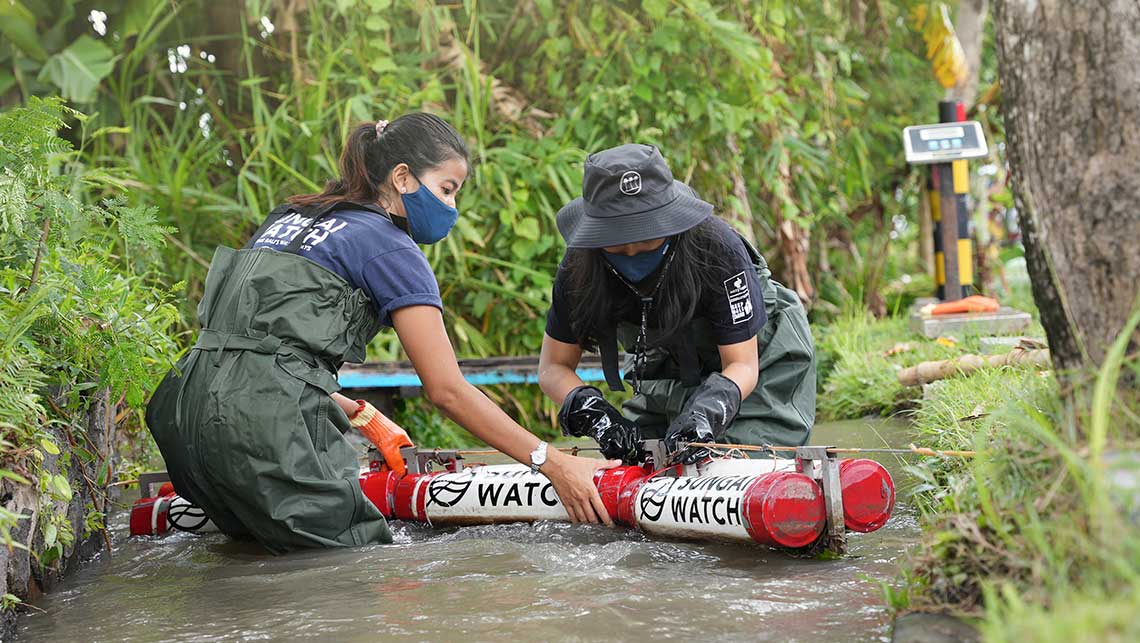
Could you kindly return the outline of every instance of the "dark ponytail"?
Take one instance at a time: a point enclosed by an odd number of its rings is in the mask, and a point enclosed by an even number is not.
[[[447,122],[432,114],[417,112],[404,115],[388,124],[379,134],[375,122],[358,125],[349,135],[339,160],[340,178],[328,181],[323,191],[316,194],[297,195],[288,199],[290,203],[303,206],[321,206],[340,201],[376,203],[380,196],[380,187],[398,164],[405,163],[418,176],[450,159],[468,160],[468,150],[459,133]]]

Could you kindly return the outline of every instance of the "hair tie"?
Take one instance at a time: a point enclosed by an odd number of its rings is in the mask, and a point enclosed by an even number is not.
[[[389,120],[378,120],[375,126],[377,137],[381,136],[389,124]]]

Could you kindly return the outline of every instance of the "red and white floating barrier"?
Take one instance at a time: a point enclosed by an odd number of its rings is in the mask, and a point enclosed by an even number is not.
[[[881,463],[864,459],[833,461],[842,501],[830,504],[824,496],[828,478],[819,471],[830,463],[814,460],[732,459],[710,461],[694,467],[675,466],[654,472],[638,466],[624,466],[597,472],[594,479],[609,515],[616,523],[661,537],[759,543],[784,548],[806,548],[817,542],[825,533],[842,536],[843,531],[872,532],[885,525],[893,510],[895,495],[893,481]],[[411,471],[401,477],[389,470],[365,471],[360,478],[361,490],[386,517],[449,526],[570,519],[548,479],[522,464],[462,466],[462,459],[452,459],[444,471],[416,473],[428,467],[411,465]],[[173,528],[189,531],[217,530],[204,514],[169,488],[156,497],[137,500],[131,514],[131,535],[159,535]],[[834,528],[827,529],[829,511],[837,515]],[[437,458],[440,452],[418,452]]]
[[[130,517],[130,535],[162,535],[174,529],[197,533],[218,532],[218,529],[201,508],[175,493],[173,486],[170,482],[165,482],[159,489],[156,496],[141,498],[134,503]]]

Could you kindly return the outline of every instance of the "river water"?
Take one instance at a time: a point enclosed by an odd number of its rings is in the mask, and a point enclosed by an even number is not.
[[[397,543],[349,550],[313,551],[274,557],[216,534],[204,536],[180,533],[159,540],[127,538],[126,512],[111,518],[114,552],[101,555],[35,604],[39,609],[20,619],[19,641],[133,641],[329,640],[333,641],[538,640],[582,641],[668,638],[728,641],[880,641],[889,639],[889,623],[878,582],[895,579],[899,558],[919,534],[898,459],[880,458],[891,471],[900,493],[894,516],[878,533],[850,535],[849,554],[841,560],[810,560],[751,546],[653,541],[627,529],[553,523],[438,529],[398,522],[392,524]],[[904,445],[908,440],[904,423],[865,420],[817,425],[812,443],[867,447]]]

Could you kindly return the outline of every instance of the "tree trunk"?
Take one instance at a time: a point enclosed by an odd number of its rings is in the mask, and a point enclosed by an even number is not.
[[[968,74],[965,82],[951,90],[951,99],[962,101],[967,109],[971,108],[977,96],[981,58],[984,41],[985,25],[988,8],[988,0],[960,0],[956,20],[955,31],[963,48],[968,69]]]
[[[933,282],[936,276],[934,244],[934,230],[929,192],[926,182],[930,169],[922,169],[922,186],[920,202],[919,223],[919,252],[922,265],[925,271]]]
[[[757,245],[754,230],[755,223],[749,200],[748,189],[742,172],[740,163],[743,156],[735,133],[730,133],[726,138],[726,145],[731,155],[728,161],[730,168],[732,183],[732,193],[739,203],[739,208],[728,209],[727,215],[733,222],[737,223],[736,228],[753,246]]]
[[[205,8],[205,31],[216,39],[205,47],[216,56],[216,67],[227,74],[226,82],[232,85],[245,76],[245,67],[242,59],[243,47],[241,36],[242,21],[246,19],[245,4],[240,2],[209,2]]]
[[[792,188],[791,168],[786,148],[781,151],[777,169],[778,180],[774,189],[768,194],[770,206],[773,212],[776,243],[783,268],[778,274],[779,280],[786,286],[796,292],[804,306],[810,308],[815,292],[808,266],[808,255],[810,248],[810,231],[795,221],[784,218],[784,203]]]
[[[995,5],[998,52],[1011,169],[1033,291],[1049,341],[1054,365],[1061,372],[1098,366],[1136,303],[1140,271],[1140,80],[1140,3],[1123,0],[1107,0],[1096,3],[1075,3],[1068,0],[1005,0]]]

